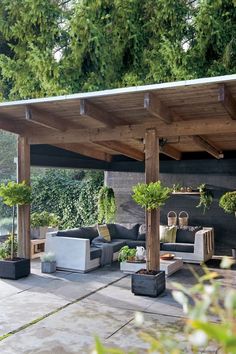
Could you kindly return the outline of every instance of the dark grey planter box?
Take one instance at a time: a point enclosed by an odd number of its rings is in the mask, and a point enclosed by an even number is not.
[[[56,272],[56,261],[52,261],[54,262],[41,262],[41,272],[44,273],[52,273]]]
[[[136,295],[141,295],[153,297],[156,297],[164,291],[166,286],[165,273],[164,271],[160,271],[155,275],[139,274],[138,272],[134,274],[132,274],[131,283],[132,281],[132,292]]]
[[[30,273],[30,260],[28,259],[20,258],[16,260],[0,260],[0,278],[11,279],[16,280],[20,278],[28,276]]]

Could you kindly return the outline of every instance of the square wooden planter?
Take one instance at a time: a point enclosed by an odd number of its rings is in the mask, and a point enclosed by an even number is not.
[[[145,296],[156,297],[160,294],[165,291],[166,286],[165,273],[164,271],[160,271],[155,275],[140,274],[139,272],[132,274],[131,282],[132,286],[132,292],[136,295],[141,295]]]
[[[21,258],[14,260],[0,260],[0,278],[2,278],[16,280],[20,278],[28,276],[30,273],[30,260],[28,259]]]

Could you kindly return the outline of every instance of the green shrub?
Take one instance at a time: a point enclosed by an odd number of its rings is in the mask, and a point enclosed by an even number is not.
[[[47,212],[48,211],[44,211],[40,213],[36,212],[31,214],[31,227],[43,227],[47,226],[51,227],[55,227],[59,225],[59,218],[56,214]]]
[[[11,234],[4,243],[0,245],[0,259],[12,258],[11,257],[11,249],[12,245],[13,237]],[[17,252],[17,240],[15,236],[14,238],[13,246],[14,248],[13,250],[14,256]]]
[[[32,193],[33,197],[32,206],[32,212],[39,212],[46,211],[50,213],[56,213],[60,220],[60,228],[70,228],[93,224],[97,222],[97,204],[98,192],[103,184],[103,172],[99,171],[84,171],[66,170],[50,169],[43,175],[32,176]]]
[[[225,212],[228,213],[232,213],[236,212],[236,191],[231,191],[233,192],[228,192],[221,196],[219,203],[219,206],[224,209]]]
[[[116,208],[115,197],[113,189],[109,187],[105,186],[104,186],[100,189],[98,197],[98,222],[101,223],[108,223],[114,221],[116,212]]]

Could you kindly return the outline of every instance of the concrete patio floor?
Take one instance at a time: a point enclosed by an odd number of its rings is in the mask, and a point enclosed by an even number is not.
[[[130,276],[125,275],[119,271],[119,266],[116,262],[111,266],[104,267],[86,274],[67,272],[57,272],[51,275],[40,273],[40,261],[34,260],[32,264],[32,273],[29,277],[15,281],[0,279],[0,354],[28,354],[32,353],[37,354],[91,353],[94,346],[95,336],[99,336],[102,342],[109,346],[118,346],[126,350],[134,348],[139,353],[146,353],[148,345],[139,338],[140,332],[151,328],[156,331],[164,330],[169,333],[176,332],[181,333],[184,317],[181,307],[171,297],[172,282],[180,282],[188,287],[196,282],[187,265],[167,279],[167,290],[157,298],[134,296],[130,290]],[[140,329],[134,319],[137,311],[142,312],[144,317],[144,322]],[[200,266],[193,266],[198,273],[202,273]],[[233,284],[236,285],[236,278],[233,274]],[[208,349],[212,353],[216,351]]]

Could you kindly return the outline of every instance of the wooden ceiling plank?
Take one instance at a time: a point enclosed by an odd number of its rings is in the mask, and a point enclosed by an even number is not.
[[[221,103],[227,112],[233,120],[236,120],[236,101],[233,97],[229,89],[223,84],[222,83],[219,87],[218,101],[221,102]]]
[[[34,134],[29,134],[29,142],[32,144],[42,144],[65,143],[83,143],[97,141],[107,141],[111,140],[122,141],[126,141],[129,139],[140,139],[144,138],[145,130],[149,128],[156,127],[157,131],[159,137],[175,137],[192,135],[205,135],[230,133],[236,133],[236,121],[232,120],[213,119],[209,120],[202,119],[200,120],[173,122],[170,130],[170,126],[151,123],[135,125],[121,126],[112,129],[106,128],[84,129],[71,129],[64,133],[60,132],[40,133],[35,130]]]
[[[20,129],[19,124],[17,124],[12,121],[11,121],[7,118],[0,117],[0,129],[6,131],[17,134],[22,134],[22,129]]]
[[[181,152],[170,145],[165,144],[164,146],[160,146],[160,153],[161,153],[172,158],[176,160],[181,160],[181,156],[182,156]]]
[[[51,144],[51,145],[70,151],[96,159],[108,162],[110,162],[112,158],[111,155],[95,149],[81,144],[75,143],[72,143],[68,144]]]
[[[68,130],[67,123],[59,118],[54,114],[49,113],[40,109],[40,110],[34,107],[26,106],[25,115],[25,117],[27,121],[36,125],[39,125],[43,127],[58,131],[64,131]]]
[[[224,157],[223,152],[218,149],[211,143],[207,140],[202,137],[197,135],[192,137],[193,141],[200,147],[208,153],[217,159],[220,159]]]
[[[128,124],[124,119],[117,118],[114,114],[115,113],[110,113],[100,108],[89,101],[81,98],[80,103],[80,114],[81,116],[94,119],[104,124],[106,127],[113,128],[117,125],[121,125]]]
[[[126,144],[119,141],[113,141],[100,141],[99,142],[95,141],[93,142],[95,143],[102,146],[126,156],[134,159],[140,161],[144,161],[145,157],[145,154],[141,151],[131,146]]]
[[[161,101],[155,94],[151,93],[146,93],[144,96],[144,108],[153,116],[163,121],[168,124],[170,124],[172,121],[172,115],[170,109],[161,102]]]

